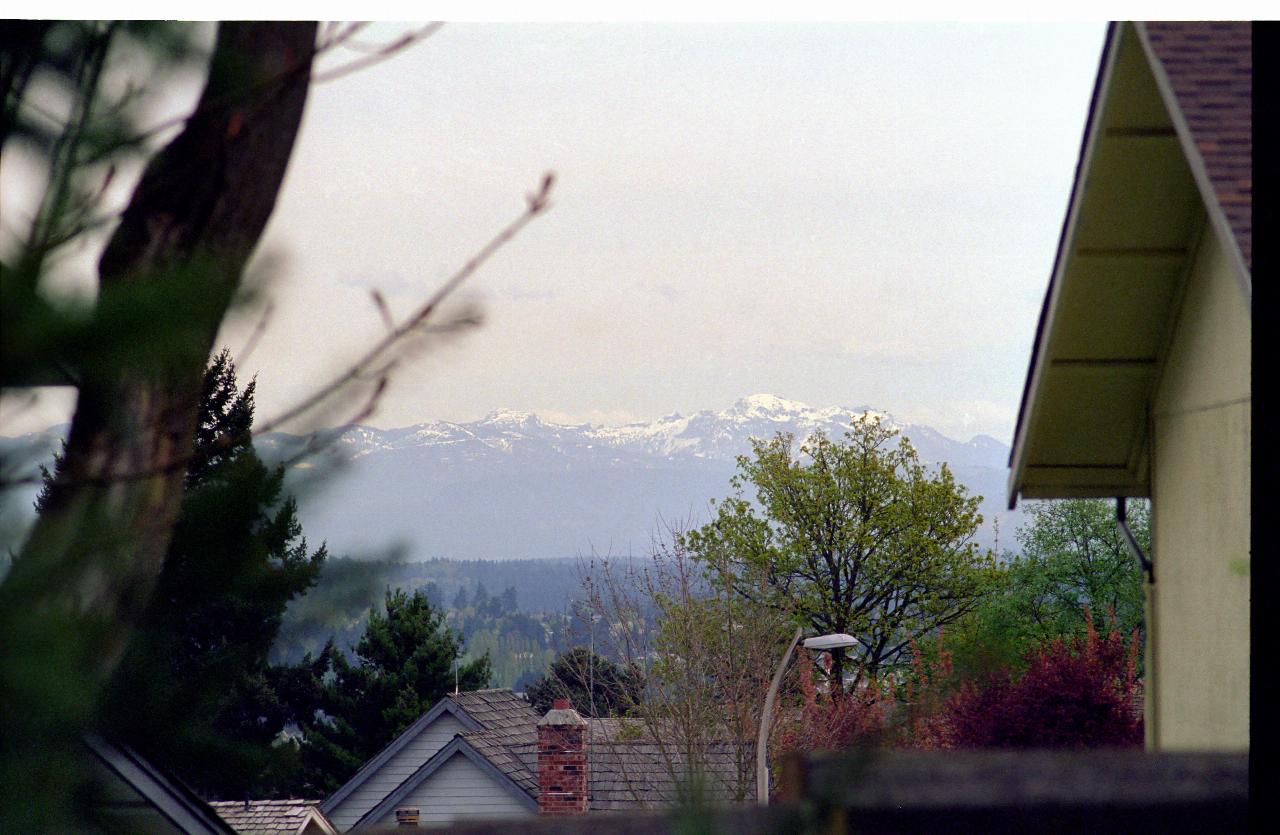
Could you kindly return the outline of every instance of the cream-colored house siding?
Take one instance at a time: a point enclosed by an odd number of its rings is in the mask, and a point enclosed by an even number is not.
[[[1249,705],[1250,507],[1250,374],[1251,320],[1240,284],[1215,232],[1206,228],[1188,278],[1151,408],[1154,587],[1149,588],[1148,745],[1157,749],[1247,749]]]
[[[399,808],[419,808],[421,825],[426,826],[446,826],[454,821],[468,818],[480,820],[513,817],[529,817],[535,814],[515,796],[511,788],[500,784],[496,778],[482,770],[461,753],[456,753],[426,780],[397,804]],[[396,818],[393,810],[379,822],[385,826],[396,826]]]
[[[469,729],[449,713],[443,713],[424,729],[327,815],[338,831],[346,831],[443,747],[451,741],[455,735]]]

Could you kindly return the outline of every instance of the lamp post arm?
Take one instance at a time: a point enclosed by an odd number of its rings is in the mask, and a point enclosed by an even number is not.
[[[762,806],[769,805],[769,776],[767,764],[767,739],[771,723],[773,706],[784,674],[795,646],[799,643],[803,633],[803,628],[797,628],[792,639],[789,643],[778,668],[773,678],[763,706],[756,751],[757,803]]]

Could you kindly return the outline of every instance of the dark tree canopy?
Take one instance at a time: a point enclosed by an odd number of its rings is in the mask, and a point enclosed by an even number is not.
[[[621,666],[585,647],[577,647],[559,655],[545,674],[530,685],[525,694],[536,711],[543,713],[550,709],[555,698],[568,698],[575,709],[584,715],[601,717],[627,715],[644,697],[645,679],[642,671],[634,665]]]
[[[326,555],[324,546],[310,554],[297,519],[294,499],[282,495],[283,468],[265,468],[252,447],[253,382],[238,390],[233,361],[224,349],[206,370],[193,458],[179,517],[159,580],[139,628],[106,691],[100,711],[102,725],[112,734],[209,795],[224,797],[271,794],[285,789],[298,765],[293,746],[272,746],[277,734],[296,717],[273,683],[280,673],[266,661],[288,603],[315,583]]]
[[[310,680],[296,680],[293,687],[310,691],[319,712],[301,721],[304,733],[303,754],[308,766],[309,790],[314,794],[328,794],[343,783],[367,760],[376,754],[442,697],[455,689],[470,690],[487,687],[491,676],[489,655],[462,664],[463,648],[460,641],[446,625],[444,612],[435,606],[420,589],[410,594],[398,589],[386,591],[384,611],[370,610],[364,635],[356,645],[351,660],[330,642],[316,659],[306,658],[302,665],[310,670]]]

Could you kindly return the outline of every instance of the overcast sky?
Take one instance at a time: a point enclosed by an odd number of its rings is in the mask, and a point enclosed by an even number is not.
[[[870,405],[963,439],[980,432],[1010,441],[1036,321],[1062,222],[1106,25],[1098,24],[807,24],[801,25],[453,24],[386,64],[313,88],[287,181],[262,250],[283,256],[269,289],[274,313],[241,375],[258,374],[259,415],[270,416],[311,391],[383,331],[369,289],[379,288],[397,315],[405,315],[520,210],[545,170],[558,173],[553,207],[480,271],[458,300],[481,305],[486,324],[401,370],[371,424],[390,428],[434,419],[471,420],[499,407],[520,408],[567,421],[618,422],[724,406],[749,393],[765,392],[818,405]],[[225,327],[220,341],[239,352],[251,328],[243,316]],[[380,23],[364,40],[374,41],[405,28]]]

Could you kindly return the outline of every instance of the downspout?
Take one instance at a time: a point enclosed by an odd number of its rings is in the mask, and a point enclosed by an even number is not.
[[[1126,511],[1126,499],[1122,497],[1116,497],[1116,518],[1117,528],[1127,545],[1130,551],[1138,560],[1149,584],[1154,584],[1154,567],[1150,558],[1145,554],[1132,531],[1127,524]]]

